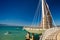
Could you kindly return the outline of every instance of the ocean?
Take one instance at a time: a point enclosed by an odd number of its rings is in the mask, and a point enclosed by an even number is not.
[[[25,30],[23,30],[23,26],[18,26],[20,27],[16,26],[0,26],[0,40],[25,40],[25,35],[26,37],[27,31]],[[35,34],[35,36],[36,40],[38,40],[38,36],[37,38],[38,35]]]

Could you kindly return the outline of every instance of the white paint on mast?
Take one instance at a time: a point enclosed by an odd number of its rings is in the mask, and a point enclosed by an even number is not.
[[[44,0],[42,0],[42,18],[43,24],[42,25],[44,30],[44,15],[45,17],[44,12]]]

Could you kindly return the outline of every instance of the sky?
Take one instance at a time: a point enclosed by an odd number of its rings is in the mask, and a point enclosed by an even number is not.
[[[33,19],[35,14],[35,10],[36,11],[39,0],[0,0],[0,24],[14,25],[26,26],[27,24],[27,26],[31,25]],[[48,4],[53,18],[55,23],[57,24],[55,25],[60,25],[60,0],[46,0],[47,4]]]

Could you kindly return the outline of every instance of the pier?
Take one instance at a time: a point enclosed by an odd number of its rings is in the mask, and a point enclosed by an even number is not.
[[[28,27],[24,27],[25,30],[31,33],[43,34],[41,36],[40,34],[40,39],[38,40],[60,40],[60,35],[59,37],[60,33],[60,28],[56,26],[56,25],[51,14],[49,7],[46,1],[47,0],[43,0],[41,1],[42,3],[41,7],[42,5],[42,18],[41,23],[37,26],[39,27],[35,26],[36,27],[32,26]],[[34,40],[34,36],[32,34],[32,40]],[[35,16],[36,16],[36,15],[35,14]],[[37,22],[37,24],[38,24],[38,23]],[[53,25],[54,25],[54,26],[53,27]]]

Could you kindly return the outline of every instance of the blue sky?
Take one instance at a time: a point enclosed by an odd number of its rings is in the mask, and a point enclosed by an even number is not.
[[[4,24],[13,25],[24,25],[22,26],[26,25],[30,25],[31,24],[35,14],[35,12],[37,8],[38,2],[40,0],[0,0],[0,24]],[[52,14],[54,20],[57,25],[60,25],[60,0],[46,0],[48,4]]]

